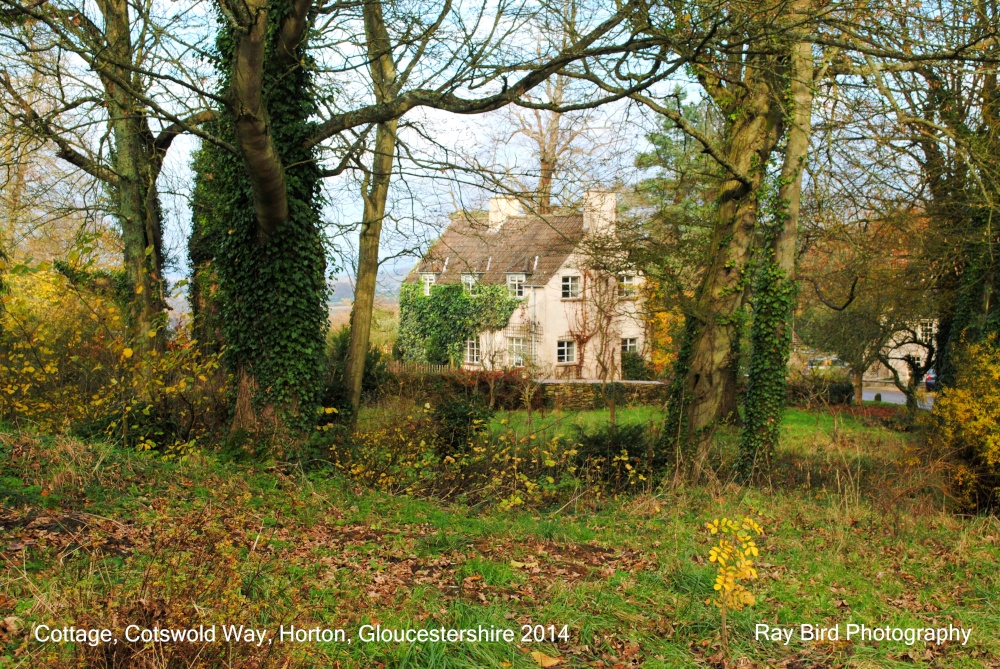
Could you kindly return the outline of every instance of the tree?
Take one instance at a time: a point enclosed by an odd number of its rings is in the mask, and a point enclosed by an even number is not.
[[[486,4],[471,13],[443,2],[434,22],[427,23],[422,15],[403,22],[390,50],[386,48],[387,22],[380,18],[377,3],[314,5],[309,0],[275,5],[259,0],[246,4],[223,0],[218,7],[226,23],[219,40],[220,112],[225,118],[216,129],[218,139],[203,150],[220,156],[218,165],[203,161],[213,179],[224,174],[227,186],[204,188],[229,209],[215,206],[219,245],[210,255],[219,280],[227,359],[241,380],[237,416],[298,416],[316,400],[319,376],[316,372],[323,343],[325,293],[321,285],[324,263],[318,217],[319,179],[342,168],[320,169],[322,143],[340,138],[347,147],[342,162],[350,162],[357,148],[344,134],[353,129],[383,125],[377,165],[367,189],[371,204],[366,221],[364,292],[357,307],[358,339],[353,346],[351,378],[357,380],[362,350],[368,283],[377,248],[376,223],[385,215],[378,205],[392,161],[388,147],[392,123],[414,108],[428,107],[464,115],[491,111],[519,101],[551,75],[582,60],[609,59],[650,46],[620,26],[642,6],[637,0],[597,13],[600,18],[578,28],[564,46],[547,44],[542,57],[526,57],[509,38],[522,20],[537,20],[552,8],[513,7],[495,16]],[[310,38],[350,45],[360,9],[366,37],[365,53],[379,57],[371,73],[377,98],[317,95],[330,85],[313,79],[317,67],[309,47]],[[407,66],[394,74],[396,49],[411,51]],[[339,70],[351,73],[359,64],[348,53]],[[461,90],[490,91],[477,98],[462,97]],[[651,74],[634,85],[640,88],[656,78]],[[227,198],[229,192],[241,192],[240,199]]]
[[[788,98],[784,154],[772,219],[766,234],[769,239],[754,292],[748,389],[744,404],[745,421],[741,436],[737,472],[746,481],[769,473],[774,452],[777,446],[786,396],[786,376],[792,338],[791,317],[794,309],[796,252],[803,176],[811,134],[814,67],[814,46],[803,31],[789,31]],[[801,1],[792,6],[793,22],[808,13],[811,4]]]
[[[620,281],[623,274],[635,278],[636,269],[628,254],[629,236],[626,231],[617,227],[611,228],[597,228],[584,237],[575,253],[579,256],[577,263],[582,273],[581,300],[571,305],[570,331],[577,343],[577,365],[583,369],[588,352],[593,355],[599,380],[602,398],[609,409],[609,423],[613,432],[616,424],[616,411],[620,385],[617,381],[622,377],[622,326],[628,320],[641,323],[642,315],[636,307],[637,292],[634,283],[625,284]]]
[[[798,333],[808,345],[819,350],[833,353],[850,367],[854,386],[854,405],[861,406],[863,402],[863,376],[872,365],[879,361],[879,355],[893,334],[883,322],[881,305],[865,300],[856,300],[844,309],[833,311],[820,306],[812,308],[798,319]]]
[[[781,102],[787,74],[782,54],[788,52],[780,31],[764,31],[757,14],[742,6],[735,6],[727,12],[732,26],[718,41],[712,36],[692,65],[704,92],[719,110],[724,122],[718,144],[694,128],[672,105],[637,92],[633,97],[667,118],[698,141],[726,171],[716,188],[709,261],[685,316],[685,340],[676,364],[670,398],[667,434],[680,434],[680,442],[673,447],[691,452],[687,465],[694,479],[703,475],[714,429],[722,410],[726,384],[724,370],[731,367],[738,325],[736,315],[742,305],[744,276],[755,236],[759,197],[772,152],[784,131],[785,115]],[[689,23],[694,30],[726,11],[714,6],[699,7]],[[666,37],[674,26],[666,24]]]
[[[393,119],[376,125],[373,156],[370,170],[366,170],[362,188],[364,207],[360,236],[357,274],[350,326],[351,338],[346,363],[345,376],[350,392],[352,416],[356,417],[360,404],[365,362],[369,345],[379,260],[380,241],[397,141],[398,119]],[[379,0],[368,0],[363,7],[366,39],[371,77],[376,101],[381,104],[398,95],[401,83],[398,79],[397,67],[393,57],[392,46]]]
[[[956,43],[937,39],[921,28],[938,20],[917,5],[858,11],[848,5],[814,9],[809,3],[776,3],[763,7],[758,3],[708,3],[685,7],[690,12],[679,14],[669,5],[643,28],[648,34],[661,37],[666,49],[693,48],[686,59],[705,96],[721,111],[724,122],[718,142],[703,133],[682,114],[677,98],[636,91],[629,96],[665,117],[703,146],[725,172],[717,187],[708,263],[686,314],[686,338],[677,362],[668,413],[668,433],[676,436],[673,446],[686,452],[689,472],[696,478],[702,474],[713,431],[724,410],[739,324],[758,236],[757,224],[770,160],[794,112],[787,106],[789,81],[806,81],[805,71],[791,78],[790,67],[813,53],[809,42],[823,50],[820,72],[807,77],[827,79],[869,77],[880,71],[900,71],[939,60],[975,60],[986,41],[980,38]],[[593,75],[587,80],[609,91],[613,88]],[[785,165],[800,171],[803,167],[793,160]],[[782,374],[780,366],[770,365],[775,376]],[[778,410],[773,406],[765,411],[772,416]],[[775,427],[770,418],[762,423]]]
[[[53,146],[59,159],[99,181],[111,197],[113,212],[121,227],[125,267],[130,297],[130,333],[138,349],[164,347],[165,304],[163,296],[163,238],[159,198],[156,183],[166,152],[177,135],[192,130],[209,117],[209,112],[170,111],[155,102],[156,90],[149,71],[162,64],[161,36],[165,32],[146,8],[137,8],[121,0],[109,0],[93,6],[62,2],[21,4],[13,0],[3,0],[3,39],[8,59],[7,68],[0,72],[4,110],[21,128]],[[76,129],[89,127],[96,118],[107,122],[109,146]],[[9,70],[14,68],[41,76],[13,79]],[[72,78],[78,85],[62,85]]]

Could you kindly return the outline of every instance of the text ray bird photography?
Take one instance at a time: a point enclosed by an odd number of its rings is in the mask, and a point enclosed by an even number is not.
[[[883,669],[1000,669],[1000,4],[1000,0],[361,0],[0,0],[0,669]]]

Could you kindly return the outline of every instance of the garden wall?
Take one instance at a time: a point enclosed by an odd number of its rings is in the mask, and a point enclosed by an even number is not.
[[[605,408],[606,404],[600,382],[586,381],[562,381],[544,380],[540,382],[546,407],[564,410],[584,410]],[[656,381],[621,381],[614,384],[606,384],[605,393],[609,397],[616,388],[619,405],[627,406],[649,404],[659,404],[665,401],[667,384]]]

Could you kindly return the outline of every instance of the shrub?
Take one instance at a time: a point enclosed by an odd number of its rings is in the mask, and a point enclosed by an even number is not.
[[[375,426],[361,426],[353,433],[342,426],[322,426],[313,441],[314,447],[326,449],[326,457],[333,467],[358,482],[392,493],[416,493],[432,487],[434,478],[440,470],[441,460],[437,455],[437,424],[427,411],[412,407],[409,412],[386,415]]]
[[[655,447],[658,436],[649,426],[641,424],[621,424],[614,427],[603,423],[595,428],[577,427],[574,438],[576,451],[575,462],[579,468],[604,483],[609,484],[616,490],[622,490],[650,479],[656,470],[663,464],[655,454],[659,451]]]
[[[810,370],[805,372],[796,371],[791,374],[787,382],[787,395],[789,404],[811,408],[826,405],[844,405],[852,403],[854,394],[853,385],[846,373],[835,371],[831,372]]]
[[[647,361],[643,356],[633,351],[627,351],[622,353],[621,365],[622,369],[622,379],[627,380],[651,380],[655,378],[655,371],[651,362]]]
[[[478,397],[481,402],[499,410],[516,410],[524,408],[525,392],[530,385],[537,390],[536,382],[526,377],[523,370],[515,369],[491,370],[475,370],[456,369],[435,373],[426,373],[418,371],[400,371],[395,374],[398,395],[423,402],[428,401],[434,404],[458,397]],[[544,399],[540,392],[529,393],[533,409],[543,408]]]
[[[345,325],[328,335],[325,363],[325,380],[322,401],[323,407],[336,407],[341,416],[345,416],[350,409],[350,395],[344,377],[350,340],[350,328]],[[375,400],[382,396],[393,380],[393,375],[389,369],[388,356],[379,349],[369,346],[365,361],[365,368],[362,380],[362,399],[370,401]]]
[[[930,416],[929,438],[932,444],[943,448],[955,455],[961,463],[953,477],[961,497],[968,507],[979,509],[994,508],[1000,504],[1000,342],[995,335],[985,341],[968,346],[958,357],[954,387],[943,388],[937,398]]]
[[[639,490],[659,464],[649,455],[657,434],[644,425],[619,425],[611,439],[606,427],[579,433],[576,438],[537,439],[535,434],[502,426],[492,431],[488,430],[490,411],[480,404],[455,401],[442,407],[380,407],[378,420],[365,420],[353,434],[337,426],[321,426],[313,443],[314,450],[327,450],[321,458],[354,480],[388,492],[435,496],[471,504],[489,504],[505,509],[523,505],[538,507],[574,500],[599,499],[606,494],[628,493]]]
[[[217,355],[203,355],[184,327],[173,333],[163,354],[153,351],[143,354],[127,345],[125,320],[112,288],[98,283],[75,284],[62,273],[40,270],[11,276],[11,293],[4,298],[7,306],[0,341],[0,418],[20,427],[32,426],[48,432],[70,431],[82,436],[107,438],[146,450],[154,449],[170,454],[189,450],[196,445],[205,442],[222,427],[228,413],[228,382]]]
[[[438,428],[437,453],[443,457],[467,451],[474,436],[488,431],[493,410],[476,401],[463,398],[455,398],[442,401],[433,408],[432,414]]]

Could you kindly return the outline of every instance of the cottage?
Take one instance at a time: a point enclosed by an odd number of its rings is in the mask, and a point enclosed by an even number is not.
[[[419,288],[418,295],[430,296],[435,286],[461,283],[467,295],[474,299],[477,290],[486,285],[503,285],[518,303],[504,328],[480,332],[465,341],[460,362],[468,369],[526,368],[542,379],[622,379],[622,356],[646,354],[645,328],[642,313],[641,275],[628,267],[622,253],[608,252],[606,257],[595,258],[602,241],[615,239],[617,219],[617,197],[614,193],[590,191],[585,195],[582,211],[540,215],[525,213],[518,199],[510,197],[491,198],[488,212],[463,212],[452,216],[451,224],[404,281]]]

